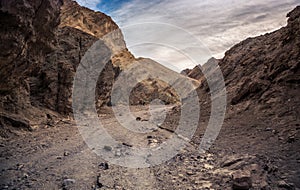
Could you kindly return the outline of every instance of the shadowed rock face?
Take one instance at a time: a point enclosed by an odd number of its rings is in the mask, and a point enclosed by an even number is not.
[[[9,116],[14,115],[13,120],[27,120],[31,122],[27,126],[32,126],[38,123],[45,123],[47,119],[44,109],[45,105],[42,101],[34,101],[41,98],[48,102],[47,97],[41,97],[37,94],[46,93],[51,81],[47,80],[48,74],[42,71],[54,67],[49,65],[51,58],[55,64],[54,57],[48,57],[57,47],[56,29],[59,23],[59,16],[61,1],[52,1],[48,0],[40,1],[23,1],[13,0],[11,1],[1,1],[0,8],[1,31],[0,32],[1,43],[0,47],[1,51],[0,56],[1,63],[0,68],[1,77],[0,88],[0,113],[2,129],[7,125],[13,125],[14,122],[6,122]],[[54,95],[52,99],[57,98]],[[53,104],[48,106],[52,108]]]
[[[1,32],[1,50],[1,75],[3,79],[0,84],[1,90],[1,111],[11,113],[27,118],[26,113],[30,115],[43,117],[43,109],[48,109],[63,114],[67,114],[71,113],[71,96],[73,76],[80,61],[85,52],[97,39],[96,37],[74,28],[64,25],[61,21],[66,15],[63,8],[68,4],[73,4],[69,7],[80,8],[76,3],[69,1],[46,1],[1,1],[1,21],[3,29]],[[117,27],[110,18],[102,15],[99,19],[111,24],[103,24],[104,33]],[[112,78],[113,73],[108,73]]]

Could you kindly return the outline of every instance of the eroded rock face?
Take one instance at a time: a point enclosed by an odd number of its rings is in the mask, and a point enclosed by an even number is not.
[[[34,77],[35,73],[39,73],[42,67],[46,66],[47,56],[55,50],[57,45],[56,34],[55,28],[59,25],[59,13],[62,2],[57,0],[53,1],[48,0],[42,1],[16,1],[11,1],[1,1],[0,7],[1,31],[1,43],[0,47],[1,51],[0,55],[1,65],[0,71],[1,75],[0,89],[0,104],[1,112],[7,116],[14,115],[10,120],[26,120],[31,121],[27,124],[31,126],[38,122],[41,123],[46,122],[45,113],[43,109],[38,109],[32,100],[31,91],[31,86],[39,86],[41,91],[48,82],[44,80],[36,81],[30,77]],[[12,124],[15,122],[5,122],[8,120],[1,117],[1,124],[4,129],[6,125]],[[46,75],[40,74],[37,78],[42,78]]]
[[[41,126],[47,124],[47,114],[54,118],[60,118],[59,114],[65,116],[72,115],[72,92],[73,82],[77,67],[88,49],[98,40],[102,40],[111,51],[112,55],[99,77],[96,90],[96,104],[98,108],[105,105],[109,105],[112,86],[119,73],[127,69],[136,60],[132,54],[128,51],[121,31],[115,22],[108,16],[100,12],[96,12],[80,6],[75,1],[69,0],[47,0],[33,1],[29,0],[19,1],[14,0],[10,1],[1,1],[0,8],[1,33],[0,56],[1,63],[0,70],[1,75],[0,88],[0,112],[7,116],[12,115],[19,120],[29,120],[29,126]],[[163,92],[166,86],[159,86],[160,90],[156,89],[164,96],[172,96],[168,103],[172,103],[176,100],[175,93],[169,90],[167,93]],[[141,102],[139,99],[147,99],[147,97],[137,95],[140,91],[136,91],[134,104]],[[151,84],[145,83],[143,90],[150,90],[154,88]],[[4,121],[8,117],[2,117],[2,125],[9,126],[9,122]]]
[[[40,124],[45,123],[46,114],[52,115],[57,112],[64,115],[68,115],[72,113],[71,101],[73,80],[76,69],[82,58],[91,45],[97,41],[100,37],[111,31],[118,29],[118,26],[107,16],[99,12],[97,13],[82,7],[72,1],[46,0],[44,1],[1,1],[1,23],[3,30],[1,30],[1,51],[1,74],[2,78],[0,83],[1,95],[0,101],[1,105],[1,111],[7,115],[13,114],[21,119],[25,118],[34,123]],[[115,69],[110,61],[106,66],[105,71],[99,76],[98,87],[98,95],[103,104],[108,102],[109,90],[115,76]]]
[[[257,102],[261,105],[256,108],[270,107],[279,114],[284,114],[285,110],[281,107],[290,99],[290,105],[299,106],[299,99],[296,94],[299,89],[300,72],[299,68],[300,46],[300,17],[300,7],[297,8],[288,14],[289,17],[287,26],[275,32],[254,38],[250,38],[233,47],[232,49],[227,52],[225,57],[220,64],[226,79],[227,88],[229,93],[229,101],[234,105],[249,101]],[[278,113],[279,111],[283,113]]]
[[[299,186],[298,178],[299,169],[294,168],[297,164],[299,141],[299,110],[300,104],[299,93],[300,73],[299,69],[300,45],[300,8],[299,6],[288,14],[288,25],[274,32],[257,37],[247,39],[236,45],[226,52],[225,57],[219,61],[219,66],[223,73],[225,81],[227,94],[227,105],[226,116],[220,133],[211,150],[212,151],[222,151],[238,153],[248,153],[267,156],[273,158],[275,166],[279,168],[280,173],[288,173],[288,181],[294,183]],[[210,89],[203,76],[199,80],[201,84],[197,90],[200,97],[201,111],[201,123],[195,136],[194,142],[200,143],[202,139],[196,137],[197,135],[201,136],[202,133],[200,128],[208,122],[211,110],[211,102]],[[247,178],[237,175],[235,182],[238,189],[239,184],[244,187],[249,186],[249,182]],[[210,76],[214,76],[215,72],[211,72]]]
[[[281,117],[285,115],[297,115],[296,111],[299,106],[300,101],[297,95],[299,91],[300,70],[299,72],[300,42],[299,34],[300,32],[299,22],[300,8],[299,6],[288,14],[288,25],[277,31],[253,38],[249,38],[236,45],[226,52],[225,57],[219,61],[219,65],[224,75],[227,93],[228,106],[233,110],[240,110],[252,109],[255,113],[264,112],[268,112],[268,114],[275,114]],[[209,88],[199,66],[191,70],[185,70],[186,76],[199,80],[201,84],[198,90],[200,95],[204,97],[209,92]],[[207,73],[211,76],[215,73],[211,71],[208,63],[201,67]],[[229,113],[237,113],[234,111]]]
[[[106,39],[106,42],[112,50],[114,54],[113,59],[112,57],[112,62],[115,67],[119,67],[123,69],[133,61],[135,60],[134,56],[129,52],[126,46],[123,35],[117,24],[108,16],[103,13],[99,12],[95,12],[87,8],[82,7],[75,2],[71,0],[65,0],[63,5],[61,9],[61,22],[59,27],[63,28],[63,27],[67,26],[68,27],[75,28],[95,37],[101,39]]]

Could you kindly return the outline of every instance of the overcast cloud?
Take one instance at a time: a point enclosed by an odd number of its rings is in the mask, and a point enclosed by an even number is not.
[[[242,0],[165,0],[161,1],[155,0],[150,1],[140,0],[131,0],[118,5],[118,8],[108,13],[124,31],[125,39],[129,48],[136,57],[149,57],[159,61],[163,64],[177,71],[183,70],[188,67],[192,67],[196,64],[203,64],[206,58],[212,56],[219,58],[223,57],[225,51],[235,44],[247,38],[273,31],[285,25],[286,25],[286,14],[298,4],[300,4],[300,0],[284,0],[280,1],[276,0],[250,0],[246,1]],[[149,39],[163,40],[166,38],[172,38],[178,41],[190,41],[183,38],[177,39],[183,36],[178,36],[176,30],[165,31],[157,32],[162,29],[158,28],[154,31],[145,33],[143,30],[125,30],[130,26],[146,22],[155,23],[164,23],[176,26],[190,33],[202,42],[209,50],[212,54],[204,56],[200,63],[193,63],[180,53],[181,48],[193,50],[193,45],[180,47],[169,48],[165,46],[146,43],[137,45],[132,43],[134,36],[138,36],[144,33],[145,43]],[[89,1],[90,5],[85,5],[95,10],[101,10],[101,5],[99,0]],[[84,6],[84,0],[76,0]]]

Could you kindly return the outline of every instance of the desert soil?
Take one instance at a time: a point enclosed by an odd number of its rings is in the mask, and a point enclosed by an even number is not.
[[[61,120],[54,126],[46,126],[31,132],[25,131],[19,131],[13,139],[1,139],[0,150],[0,189],[294,189],[299,188],[299,155],[296,151],[298,144],[290,138],[279,140],[280,147],[271,150],[265,141],[269,139],[270,144],[279,138],[279,135],[267,126],[260,126],[253,129],[238,128],[241,124],[237,121],[231,121],[227,119],[218,139],[210,150],[205,153],[198,152],[197,139],[199,140],[203,131],[198,131],[193,141],[187,144],[185,148],[181,149],[175,157],[165,163],[144,169],[135,169],[118,166],[106,161],[92,151],[83,140],[74,121],[70,120]],[[128,135],[115,118],[110,108],[103,108],[100,118],[107,130],[121,142],[131,146],[157,146],[173,135],[170,131],[160,128],[148,134],[141,134],[133,133]],[[149,118],[148,107],[132,107],[133,114],[142,119],[141,124]],[[287,149],[293,142],[295,147],[293,150]]]

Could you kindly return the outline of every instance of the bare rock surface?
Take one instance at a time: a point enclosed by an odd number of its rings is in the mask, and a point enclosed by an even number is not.
[[[98,79],[96,90],[96,102],[97,108],[110,104],[110,97],[113,84],[121,71],[123,71],[138,60],[127,50],[122,33],[116,23],[108,16],[100,12],[96,12],[80,6],[74,1],[69,0],[22,1],[16,1],[1,1],[1,24],[3,28],[1,31],[1,52],[0,57],[1,61],[0,70],[1,75],[0,88],[0,112],[6,115],[15,115],[20,118],[31,121],[28,125],[33,128],[44,125],[50,119],[56,117],[61,117],[72,116],[72,93],[74,76],[77,68],[88,49],[98,40],[102,40],[111,52],[111,58],[105,62],[105,66]],[[170,87],[168,91],[164,92],[168,85],[162,83],[153,78],[146,78],[145,83],[142,80],[140,84],[149,93],[156,91],[157,96],[167,97],[164,99],[168,104],[178,101],[176,94]],[[151,102],[151,97],[139,96],[140,91],[136,90],[134,95],[135,99],[132,104],[140,102]],[[7,128],[9,122],[3,121],[2,136],[7,136],[13,132],[14,128]],[[156,82],[161,85],[151,85]],[[1,120],[6,120],[3,116]]]
[[[299,78],[300,80],[299,61],[300,54],[299,23],[300,7],[298,6],[288,14],[288,22],[286,26],[276,31],[260,36],[244,40],[227,51],[224,58],[219,61],[219,67],[223,73],[226,86],[227,96],[227,106],[226,117],[221,131],[217,140],[211,149],[212,152],[230,152],[234,154],[241,153],[245,153],[262,156],[267,156],[268,162],[274,163],[275,168],[268,168],[271,172],[275,172],[278,179],[282,177],[290,183],[294,183],[296,187],[299,187],[299,152],[296,147],[299,147],[299,109],[300,105],[299,90]],[[211,102],[210,89],[203,74],[198,67],[188,72],[190,77],[194,77],[200,81],[200,85],[198,89],[198,94],[200,98],[201,110],[201,115],[199,127],[206,126],[209,119]],[[194,138],[194,142],[200,143],[203,132],[199,129]],[[217,78],[216,73],[212,69],[208,76],[213,78]],[[206,68],[211,68],[210,64],[202,66]],[[218,85],[218,81],[212,80],[214,85]],[[246,179],[243,183],[248,183]]]

